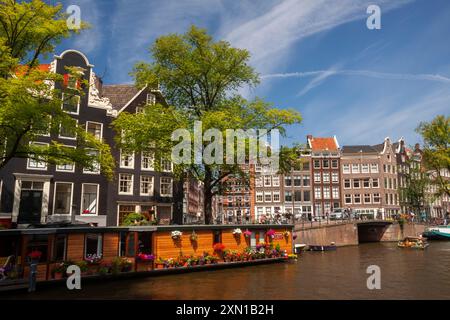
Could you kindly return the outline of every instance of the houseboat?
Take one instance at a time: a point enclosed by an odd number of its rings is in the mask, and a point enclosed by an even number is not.
[[[23,281],[29,278],[31,263],[36,264],[36,281],[53,281],[66,276],[66,270],[69,265],[78,265],[84,276],[94,277],[108,274],[137,273],[158,273],[158,269],[169,269],[188,270],[222,266],[282,261],[293,253],[292,225],[177,225],[155,226],[106,227],[76,226],[72,225],[68,227],[0,230],[0,285],[9,281]]]
[[[422,235],[428,239],[433,240],[450,240],[450,226],[445,225],[443,226],[435,226],[426,228],[426,229]]]

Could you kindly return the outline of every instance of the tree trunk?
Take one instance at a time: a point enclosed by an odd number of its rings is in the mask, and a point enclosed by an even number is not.
[[[210,169],[207,167],[205,167],[204,191],[204,206],[205,224],[210,225],[208,224],[213,224],[212,205],[212,197],[211,178],[212,178]]]

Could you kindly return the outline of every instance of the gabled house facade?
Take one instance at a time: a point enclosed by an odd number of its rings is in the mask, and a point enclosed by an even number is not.
[[[100,226],[110,226],[119,225],[125,214],[133,212],[142,212],[150,219],[158,220],[162,224],[173,222],[181,223],[182,201],[182,184],[175,182],[172,173],[172,165],[169,161],[163,164],[164,172],[156,172],[153,166],[151,154],[124,155],[116,146],[114,139],[115,133],[111,126],[112,121],[122,112],[141,112],[141,107],[146,103],[164,103],[164,99],[159,91],[146,88],[137,91],[132,85],[114,86],[104,86],[99,78],[94,74],[93,66],[84,54],[75,50],[66,50],[45,67],[50,71],[65,75],[67,66],[81,67],[84,71],[82,78],[90,84],[84,88],[84,94],[66,99],[61,107],[83,128],[108,144],[116,161],[116,169],[113,180],[109,181],[101,174],[100,169],[88,170],[72,163],[64,165],[53,165],[29,159],[14,158],[0,172],[0,222],[5,225],[23,225],[64,221],[78,221]],[[62,128],[58,134],[42,135],[35,143],[49,144],[54,140],[70,147],[76,147],[76,136]],[[65,80],[62,84],[56,83],[54,88],[64,90],[64,86],[70,85]]]
[[[317,218],[326,218],[335,209],[342,207],[341,192],[341,170],[340,172],[341,153],[339,145],[336,137],[314,137],[308,134],[307,139],[308,148],[311,150],[311,175],[312,183],[313,215]]]

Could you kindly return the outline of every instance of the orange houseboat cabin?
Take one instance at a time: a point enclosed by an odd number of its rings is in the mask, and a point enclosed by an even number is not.
[[[77,227],[0,230],[0,268],[8,269],[10,278],[23,279],[28,277],[30,270],[29,260],[34,257],[37,262],[37,281],[53,280],[60,274],[65,273],[64,265],[77,264],[84,273],[94,275],[128,271],[149,271],[160,268],[182,267],[238,261],[247,261],[285,257],[293,252],[292,225],[209,225],[191,226],[172,225],[166,226],[116,227]]]

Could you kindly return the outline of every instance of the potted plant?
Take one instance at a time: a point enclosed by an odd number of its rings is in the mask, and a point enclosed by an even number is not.
[[[171,236],[173,240],[180,240],[182,235],[182,232],[177,230],[175,230],[171,232]]]
[[[67,267],[71,264],[67,264],[67,262],[60,262],[53,268],[51,272],[53,279],[58,280],[63,278],[67,275],[66,274]]]
[[[108,274],[110,271],[110,267],[106,265],[101,265],[98,271],[98,272],[100,276],[104,276]]]
[[[80,261],[74,264],[77,265],[80,269],[82,275],[86,275],[89,268],[88,267],[88,262],[86,261]]]
[[[160,257],[159,257],[155,263],[157,269],[161,269],[166,268],[167,264],[165,260]]]

